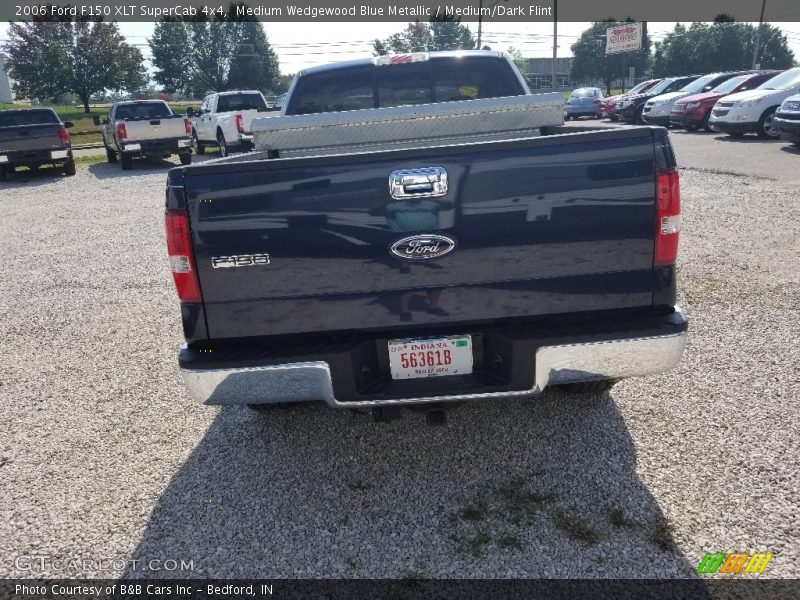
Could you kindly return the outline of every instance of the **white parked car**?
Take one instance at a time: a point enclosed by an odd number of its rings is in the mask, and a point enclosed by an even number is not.
[[[254,118],[270,111],[263,95],[258,90],[244,90],[209,94],[203,101],[198,112],[190,108],[187,112],[192,120],[192,133],[195,149],[198,154],[204,154],[206,146],[218,146],[221,156],[228,156],[230,149],[235,148],[245,150],[252,150],[253,142],[251,123]]]
[[[734,136],[740,136],[746,133],[755,133],[760,137],[766,139],[778,139],[780,132],[774,120],[776,108],[789,96],[800,93],[800,66],[786,71],[768,80],[755,89],[729,95],[722,98],[714,105],[708,125],[714,130]]]
[[[746,71],[734,71],[736,72],[716,73],[710,74],[700,77],[689,83],[678,91],[656,96],[647,101],[642,112],[642,119],[646,124],[653,125],[669,126],[671,110],[674,104],[679,100],[688,96],[707,92],[714,88],[721,83],[735,76],[746,73]]]

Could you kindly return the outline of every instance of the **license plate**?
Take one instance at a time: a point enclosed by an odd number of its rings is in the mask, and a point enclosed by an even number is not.
[[[388,345],[391,375],[393,379],[403,379],[467,374],[472,373],[473,367],[472,340],[470,335],[448,337],[395,340],[389,340]]]

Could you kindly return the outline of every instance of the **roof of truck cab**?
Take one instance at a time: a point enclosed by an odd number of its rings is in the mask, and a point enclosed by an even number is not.
[[[368,58],[356,59],[319,65],[300,70],[299,75],[304,75],[350,68],[360,66],[371,66],[375,64],[373,59],[378,57]],[[427,53],[429,58],[454,57],[470,57],[474,56],[491,57],[495,58],[505,56],[505,53],[497,51],[477,50],[453,50],[451,51],[439,51]],[[403,54],[416,54],[414,53],[400,53]]]
[[[221,96],[235,95],[250,94],[261,94],[260,90],[230,90],[232,91],[218,92],[217,91],[216,95]]]
[[[127,105],[140,104],[153,103],[157,102],[167,104],[166,100],[158,99],[145,99],[143,100],[128,100],[115,102],[116,105]]]

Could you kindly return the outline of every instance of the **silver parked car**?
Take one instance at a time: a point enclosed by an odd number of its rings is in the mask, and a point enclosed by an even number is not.
[[[572,91],[569,98],[565,101],[564,112],[565,120],[572,118],[578,118],[582,116],[588,116],[600,119],[602,111],[602,101],[604,97],[602,89],[594,87],[577,88]]]

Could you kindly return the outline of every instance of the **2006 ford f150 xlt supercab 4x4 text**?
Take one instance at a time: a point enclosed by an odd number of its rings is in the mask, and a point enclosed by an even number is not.
[[[553,384],[598,391],[620,378],[667,371],[677,364],[684,346],[688,321],[677,307],[675,266],[680,225],[678,172],[666,129],[654,126],[607,129],[564,127],[561,95],[531,95],[512,62],[498,53],[483,51],[384,57],[309,69],[296,75],[282,116],[254,122],[256,153],[172,170],[168,177],[165,220],[169,258],[180,301],[186,342],[178,357],[184,380],[194,398],[209,404],[244,404],[255,407],[298,401],[323,401],[336,408],[372,408],[377,420],[393,419],[404,405],[440,410],[447,402],[537,395]]]

